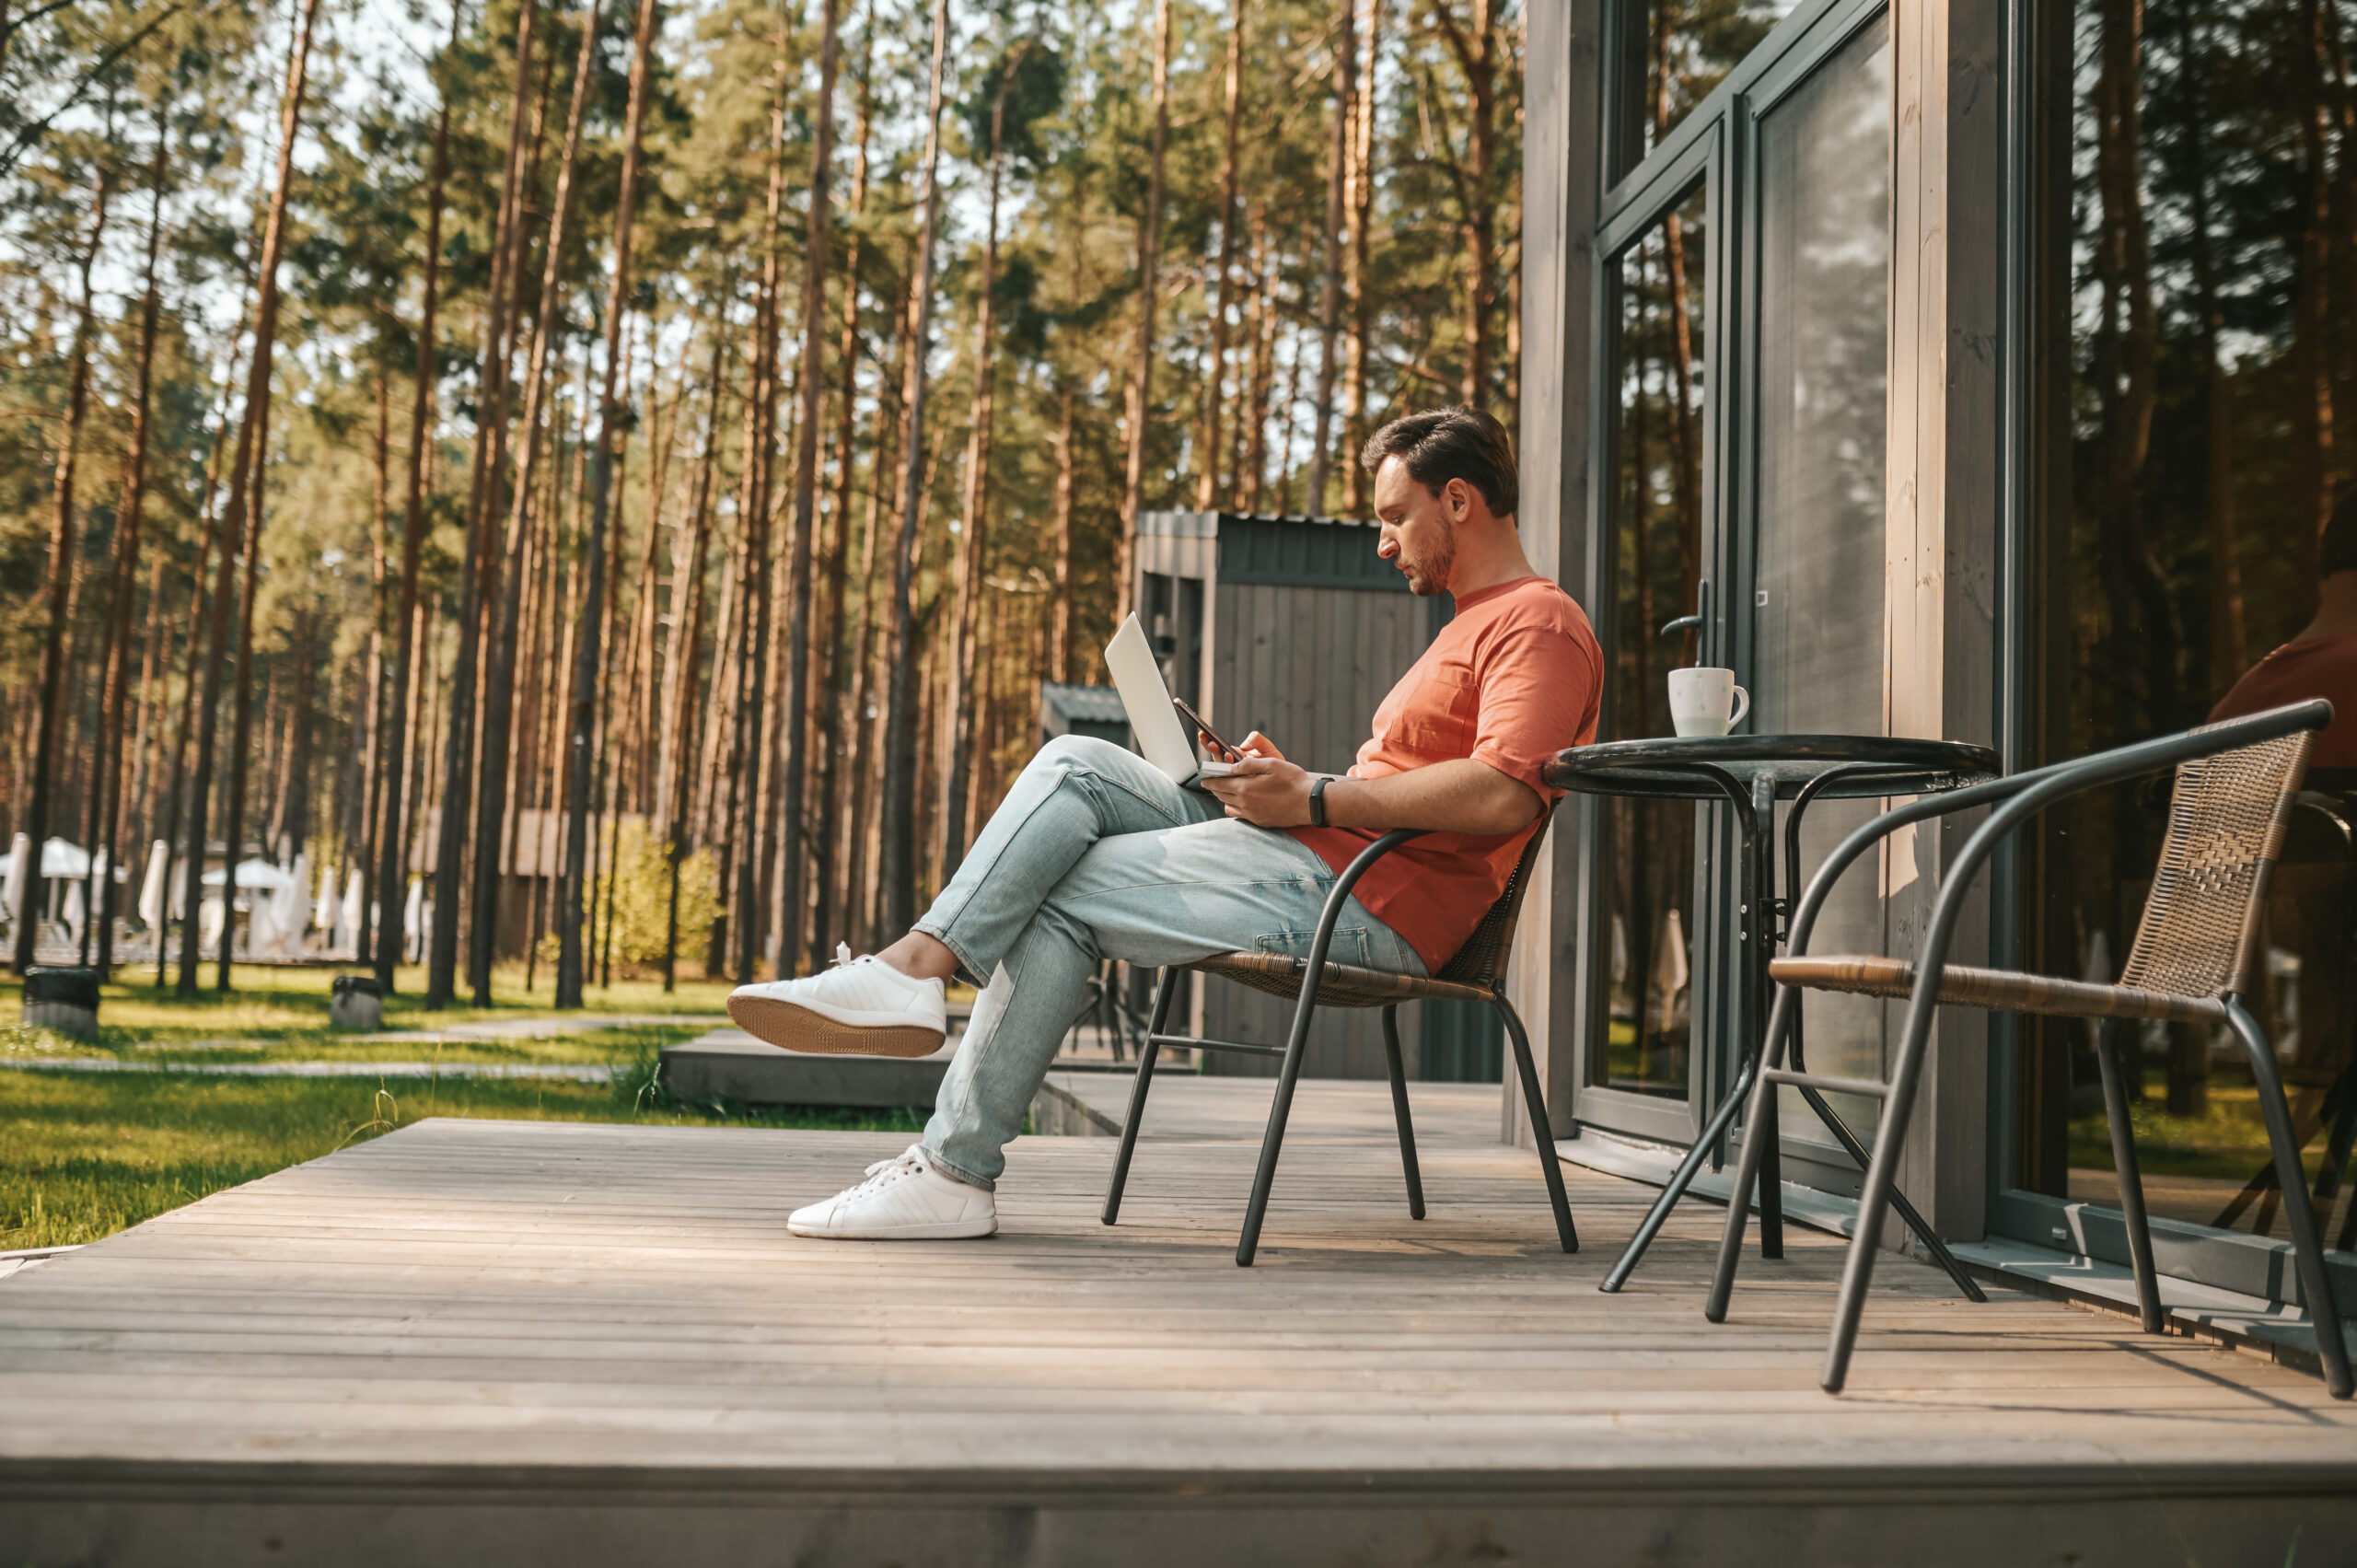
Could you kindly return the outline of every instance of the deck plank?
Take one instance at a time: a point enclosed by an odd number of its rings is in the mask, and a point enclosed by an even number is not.
[[[233,1469],[258,1497],[301,1467],[334,1466],[343,1486],[469,1487],[493,1474],[597,1476],[605,1495],[672,1482],[679,1497],[758,1472],[792,1495],[831,1476],[835,1508],[863,1486],[1024,1487],[1330,1486],[1341,1473],[1453,1488],[1620,1485],[1921,1491],[1925,1466],[1943,1467],[1957,1493],[2026,1486],[2269,1493],[2280,1521],[2357,1494],[2357,1414],[2299,1372],[2002,1287],[1984,1307],[1961,1302],[1938,1273],[1894,1256],[1882,1262],[1848,1398],[1829,1400],[1815,1385],[1842,1250],[1838,1238],[1794,1228],[1782,1263],[1749,1259],[1729,1322],[1712,1328],[1699,1313],[1722,1211],[1699,1203],[1678,1214],[1628,1292],[1596,1290],[1651,1191],[1596,1172],[1565,1169],[1586,1249],[1557,1251],[1532,1152],[1494,1144],[1494,1089],[1419,1096],[1430,1218],[1407,1219],[1386,1104],[1355,1085],[1306,1086],[1258,1267],[1238,1271],[1231,1257],[1267,1084],[1182,1078],[1141,1148],[1119,1227],[1097,1223],[1112,1140],[1026,1137],[1010,1148],[999,1237],[981,1243],[832,1244],[788,1237],[784,1214],[900,1148],[906,1135],[433,1121],[202,1201],[0,1284],[0,1529],[29,1518],[72,1534],[60,1497],[169,1486]]]

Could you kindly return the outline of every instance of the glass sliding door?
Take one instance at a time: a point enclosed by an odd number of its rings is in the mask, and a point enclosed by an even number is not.
[[[1612,598],[1607,616],[1608,688],[1602,738],[1623,739],[1673,734],[1666,705],[1667,669],[1692,661],[1703,569],[1707,186],[1699,182],[1677,197],[1613,259],[1608,305],[1613,365],[1607,567]],[[1696,809],[1688,802],[1600,800],[1596,841],[1603,866],[1598,912],[1605,927],[1604,1050],[1591,1054],[1588,1081],[1596,1086],[1684,1102],[1692,1075]]]
[[[1890,29],[1887,14],[1869,20],[1760,113],[1757,122],[1756,487],[1750,516],[1752,657],[1747,674],[1758,734],[1887,734],[1885,485],[1892,210]],[[1870,1079],[1882,1076],[1885,1004],[1862,996],[1814,993],[1805,1005],[1806,1059],[1814,1070]],[[1813,946],[1820,952],[1892,952],[1877,879],[1866,871],[1845,878],[1819,919]],[[1803,820],[1801,865],[1808,869],[1880,807],[1875,801],[1816,803]],[[1781,1123],[1791,1137],[1825,1139],[1822,1128],[1788,1087]],[[1839,1110],[1864,1136],[1874,1121],[1875,1101],[1834,1096]]]
[[[1873,0],[1616,0],[1606,11],[1608,77],[1599,276],[1589,607],[1608,657],[1601,738],[1668,737],[1667,672],[1695,664],[1736,667],[1753,695],[1752,728],[1884,733],[1883,467],[1888,354],[1892,95],[1888,26]],[[1731,1082],[1747,1030],[1729,979],[1737,937],[1734,825],[1725,805],[1599,799],[1584,803],[1581,1121],[1643,1138],[1687,1143]],[[1872,1007],[1826,1013],[1822,1063],[1846,1067],[1881,1044]],[[1880,904],[1871,886],[1863,905],[1836,912],[1834,930],[1873,923],[1879,951]],[[1858,808],[1826,808],[1809,840],[1820,850]]]

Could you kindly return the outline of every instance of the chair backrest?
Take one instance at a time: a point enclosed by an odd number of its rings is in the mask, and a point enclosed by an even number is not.
[[[2181,764],[2176,772],[2166,838],[2137,935],[2119,981],[2122,986],[2182,997],[2214,997],[2244,990],[2255,954],[2258,926],[2271,875],[2282,846],[2316,734],[2305,731]]]
[[[1524,849],[1502,893],[1466,942],[1434,978],[1458,983],[1492,987],[1503,981],[1521,903],[1551,825],[1554,810],[1550,805]]]

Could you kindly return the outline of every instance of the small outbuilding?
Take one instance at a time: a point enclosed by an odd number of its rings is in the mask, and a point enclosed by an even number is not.
[[[1205,512],[1145,512],[1139,518],[1132,602],[1162,660],[1166,682],[1232,741],[1258,728],[1304,767],[1335,773],[1348,769],[1369,733],[1374,710],[1454,613],[1447,596],[1418,599],[1397,569],[1376,554],[1377,532],[1372,523],[1335,518]],[[1497,1081],[1504,1042],[1492,1012],[1475,1005],[1425,1002],[1401,1010],[1402,1039],[1412,1075],[1430,1081]],[[1314,1026],[1305,1071],[1316,1076],[1380,1078],[1386,1075],[1378,1013],[1322,1009]],[[1212,1037],[1282,1043],[1293,1005],[1237,986],[1197,979],[1196,1016]],[[1273,1061],[1206,1052],[1209,1072],[1273,1076]]]

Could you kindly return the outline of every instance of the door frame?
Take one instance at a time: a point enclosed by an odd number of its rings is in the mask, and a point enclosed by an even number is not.
[[[1706,192],[1702,333],[1705,364],[1701,490],[1703,599],[1699,656],[1749,675],[1757,528],[1759,403],[1752,388],[1759,310],[1758,122],[1892,5],[1892,0],[1809,0],[1783,18],[1667,136],[1617,181],[1601,163],[1587,331],[1596,352],[1583,372],[1589,377],[1585,577],[1598,641],[1609,649],[1620,631],[1612,573],[1616,564],[1618,261],[1700,183]],[[1664,1143],[1689,1144],[1734,1077],[1736,1041],[1752,1027],[1728,970],[1736,952],[1732,877],[1736,833],[1726,805],[1697,805],[1691,996],[1709,1002],[1692,1010],[1689,1090],[1684,1101],[1609,1088],[1594,1081],[1608,1041],[1608,946],[1601,882],[1609,859],[1602,840],[1600,802],[1577,797],[1575,877],[1570,889],[1573,960],[1574,1059],[1569,1077],[1574,1122]],[[1623,83],[1607,69],[1598,97],[1603,119],[1594,155],[1611,157]],[[1604,0],[1601,59],[1617,61],[1635,0]],[[1602,713],[1599,733],[1610,735],[1613,714]],[[1811,1148],[1792,1150],[1808,1167]]]

